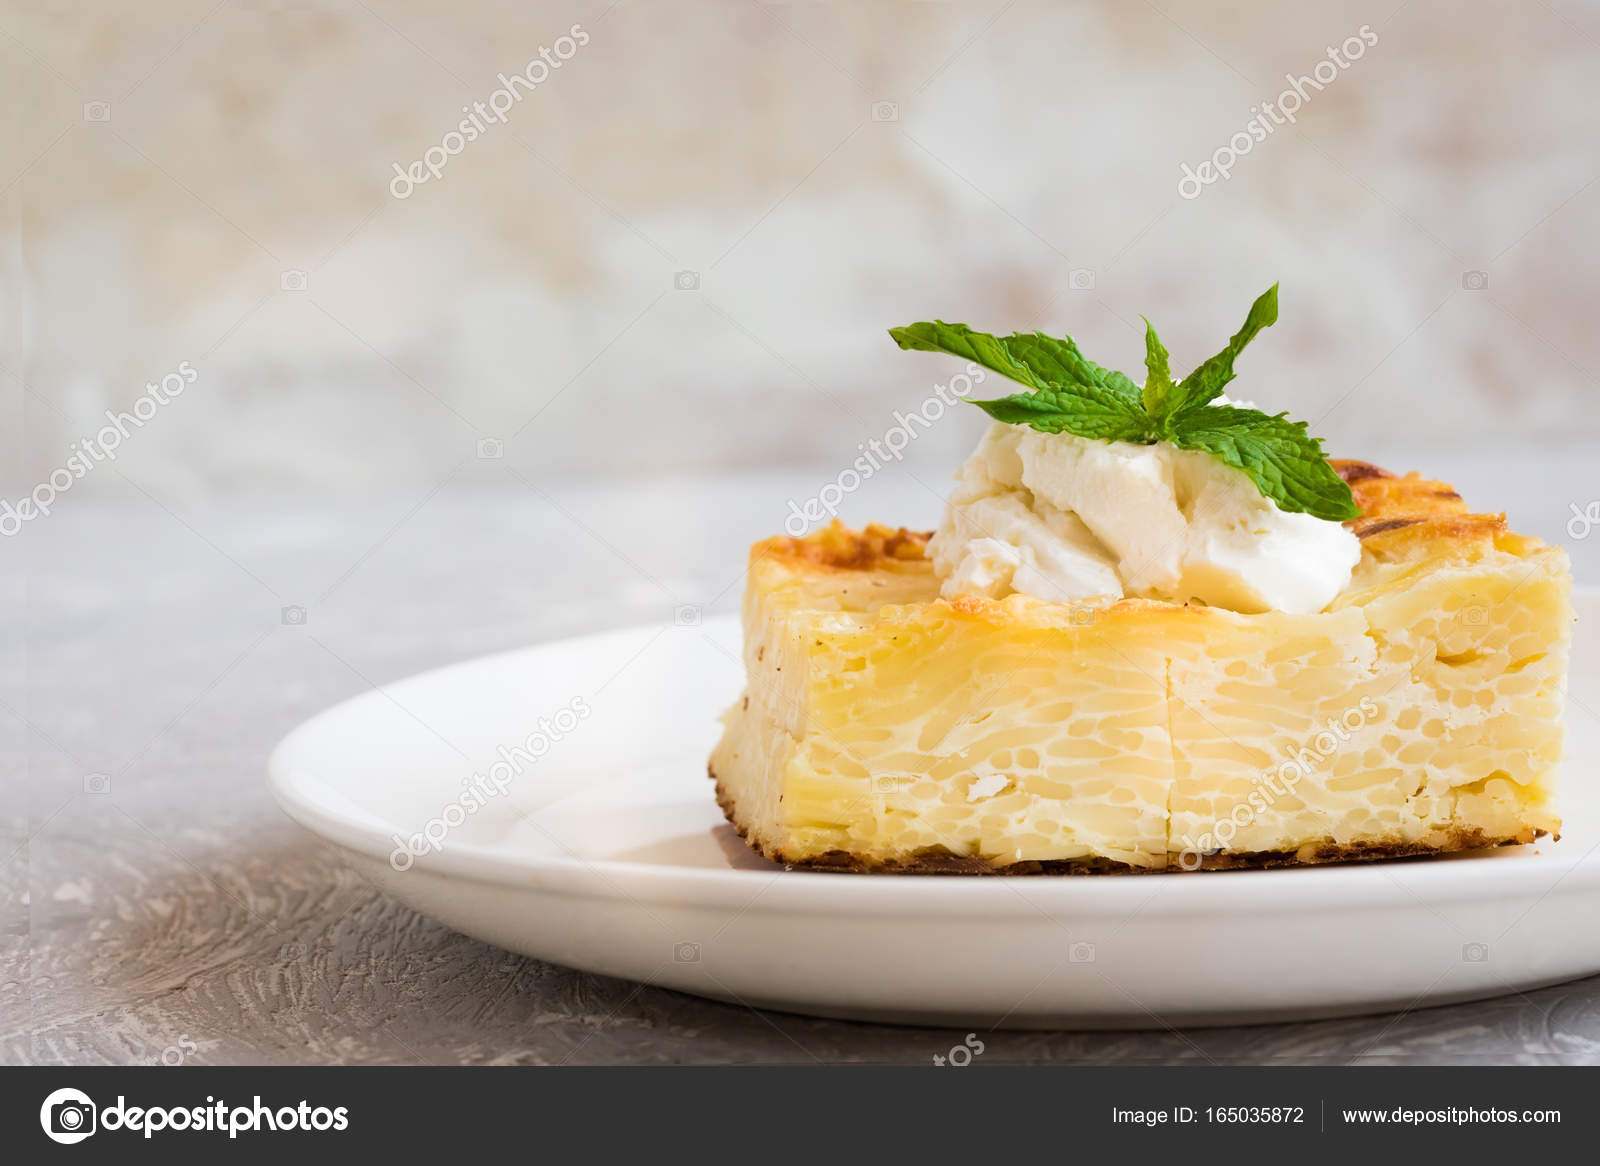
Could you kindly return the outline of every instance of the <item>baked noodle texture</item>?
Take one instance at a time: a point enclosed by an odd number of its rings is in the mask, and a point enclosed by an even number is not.
[[[857,533],[837,523],[804,538],[772,538],[753,546],[743,612],[747,691],[729,712],[709,769],[726,816],[755,850],[779,863],[846,870],[981,873],[1180,871],[1398,856],[1530,842],[1561,828],[1552,801],[1562,745],[1562,705],[1571,620],[1566,552],[1508,530],[1503,516],[1472,514],[1450,486],[1352,461],[1333,461],[1364,513],[1350,525],[1364,549],[1349,586],[1321,613],[1256,614],[1138,599],[1096,604],[1046,602],[1027,596],[941,598],[924,534],[873,525]]]

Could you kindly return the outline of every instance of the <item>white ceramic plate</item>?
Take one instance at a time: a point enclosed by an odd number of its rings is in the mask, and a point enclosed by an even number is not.
[[[723,821],[704,770],[720,712],[742,687],[737,629],[731,620],[615,632],[500,654],[413,678],[340,704],[294,730],[269,763],[274,792],[293,818],[342,847],[357,866],[401,900],[463,932],[528,956],[740,1003],[828,1016],[970,1026],[1135,1028],[1263,1021],[1385,1011],[1488,997],[1600,972],[1600,808],[1591,774],[1600,705],[1600,592],[1579,593],[1563,808],[1567,824],[1562,841],[1442,859],[1283,870],[1086,878],[869,876],[786,871],[751,854]],[[445,810],[477,773],[508,783],[472,813]],[[415,858],[395,847],[433,821],[440,846]],[[496,750],[525,743],[548,719],[517,774]]]

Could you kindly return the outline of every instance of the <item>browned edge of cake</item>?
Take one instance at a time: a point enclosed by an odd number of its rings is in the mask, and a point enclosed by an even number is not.
[[[751,849],[768,860],[791,868],[846,873],[881,873],[935,875],[1017,875],[1166,874],[1237,869],[1262,869],[1412,858],[1533,843],[1547,832],[1529,829],[1512,836],[1494,838],[1477,829],[1452,829],[1441,846],[1412,843],[1340,845],[1332,842],[1305,846],[1297,850],[1201,854],[1198,866],[1141,867],[1102,857],[1060,860],[1031,860],[997,865],[980,858],[957,856],[935,850],[882,861],[836,849],[804,860],[787,857],[781,851],[758,844],[738,818],[736,805],[710,765],[707,772],[715,784],[716,801],[730,824]]]

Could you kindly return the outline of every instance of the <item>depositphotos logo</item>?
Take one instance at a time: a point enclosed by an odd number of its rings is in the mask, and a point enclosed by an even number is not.
[[[226,1132],[231,1140],[242,1133],[292,1131],[344,1131],[349,1125],[347,1107],[314,1107],[305,1101],[275,1109],[265,1105],[257,1094],[250,1105],[232,1106],[208,1095],[204,1105],[164,1107],[128,1106],[120,1093],[114,1105],[101,1111],[87,1094],[67,1087],[48,1094],[40,1109],[40,1122],[45,1134],[55,1142],[72,1145],[95,1134],[123,1130],[139,1133],[147,1140],[160,1131]]]

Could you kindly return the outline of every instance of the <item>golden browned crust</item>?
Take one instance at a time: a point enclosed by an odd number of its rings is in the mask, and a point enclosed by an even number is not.
[[[1202,856],[1199,869],[1212,870],[1247,868],[1267,868],[1418,857],[1533,843],[1546,832],[1529,829],[1512,836],[1494,837],[1475,827],[1471,829],[1453,828],[1440,845],[1409,842],[1343,845],[1329,842],[1303,848],[1293,852],[1255,852],[1239,854],[1224,853]]]
[[[926,563],[926,548],[933,532],[914,532],[903,527],[896,529],[872,522],[861,532],[848,528],[837,518],[828,525],[802,538],[776,537],[756,543],[751,550],[751,559],[767,558],[805,567],[855,571],[904,568],[909,564]]]
[[[1330,842],[1302,847],[1295,851],[1220,853],[1198,856],[1198,865],[1178,864],[1164,868],[1144,868],[1102,857],[993,864],[980,858],[955,856],[946,852],[923,851],[883,861],[839,850],[808,858],[795,858],[753,837],[738,817],[736,803],[708,764],[708,775],[715,784],[716,801],[730,824],[752,850],[769,860],[793,868],[849,873],[943,875],[1033,875],[1162,874],[1239,869],[1264,869],[1361,861],[1393,860],[1532,843],[1547,832],[1529,829],[1512,836],[1494,837],[1475,827],[1451,829],[1439,845],[1410,842],[1343,845]]]
[[[1356,503],[1364,513],[1346,525],[1362,540],[1363,548],[1383,560],[1425,553],[1486,550],[1512,538],[1503,515],[1472,514],[1458,492],[1451,485],[1425,478],[1414,472],[1400,477],[1366,462],[1332,458],[1330,464],[1350,486]]]

